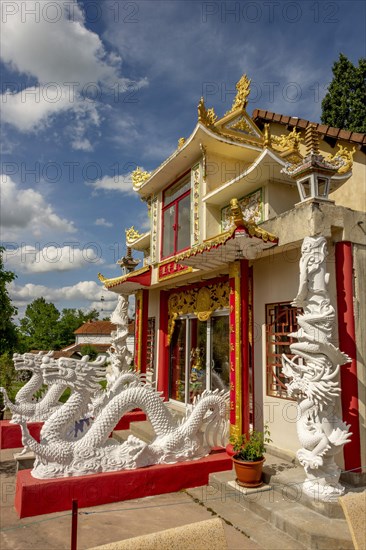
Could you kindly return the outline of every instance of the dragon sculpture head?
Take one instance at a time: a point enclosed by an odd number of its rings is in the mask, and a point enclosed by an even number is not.
[[[16,372],[27,370],[35,373],[40,373],[44,359],[51,360],[53,355],[53,350],[47,353],[41,351],[36,354],[27,352],[22,354],[16,353],[13,354],[13,361]]]
[[[62,357],[56,361],[52,362],[44,358],[42,366],[44,379],[47,384],[62,382],[67,386],[74,390],[85,391],[92,393],[96,392],[100,387],[99,382],[105,379],[105,369],[103,366],[107,358],[103,356],[98,357],[95,361],[90,362],[88,354],[79,360],[77,359]]]

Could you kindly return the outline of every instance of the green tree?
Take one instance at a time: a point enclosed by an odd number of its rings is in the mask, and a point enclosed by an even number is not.
[[[0,309],[1,313],[0,318],[0,355],[8,351],[13,351],[17,344],[18,339],[16,326],[13,320],[13,316],[17,314],[17,309],[13,306],[7,290],[7,285],[15,279],[16,275],[12,272],[4,269],[3,259],[4,247],[0,247]]]
[[[20,329],[22,333],[26,338],[28,346],[28,350],[32,349],[43,350],[57,349],[60,347],[58,321],[60,314],[53,303],[49,303],[42,297],[35,300],[27,306],[24,317],[20,322]]]
[[[335,62],[332,69],[333,74],[333,78],[328,88],[328,91],[322,102],[322,112],[321,119],[322,123],[339,128],[351,131],[366,133],[366,58],[361,58],[357,67],[346,56],[341,53],[338,61]]]
[[[95,347],[89,344],[85,344],[80,348],[80,352],[82,355],[83,356],[88,355],[90,359],[90,360],[94,360],[97,356],[98,353]]]
[[[58,326],[58,340],[61,347],[64,347],[70,344],[74,343],[75,339],[74,331],[86,322],[96,320],[98,319],[98,311],[94,309],[87,313],[85,313],[80,309],[74,309],[66,308],[62,310],[62,315],[59,321]]]

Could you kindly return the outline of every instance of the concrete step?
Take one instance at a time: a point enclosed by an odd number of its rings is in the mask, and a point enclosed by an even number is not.
[[[264,541],[263,536],[267,529],[262,522],[266,522],[269,528],[275,528],[284,535],[292,539],[292,547],[279,545],[273,546],[267,543],[266,548],[303,548],[321,550],[352,550],[353,546],[351,537],[346,520],[321,514],[303,504],[298,496],[300,488],[296,488],[294,482],[288,481],[286,485],[279,486],[278,479],[271,491],[254,493],[246,495],[227,484],[235,480],[235,471],[211,474],[208,491],[212,497],[217,496],[209,506],[217,513],[226,512],[225,519],[234,518],[239,528],[245,531],[247,523],[247,510],[256,515],[262,526],[259,533],[250,535],[258,544],[262,545]],[[236,510],[232,511],[233,506]]]
[[[274,527],[267,521],[250,510],[243,499],[242,495],[225,483],[213,480],[210,475],[210,482],[208,486],[185,490],[197,503],[201,503],[208,510],[222,518],[227,523],[243,534],[254,543],[263,549],[284,550],[306,550],[305,546],[287,534]]]
[[[135,436],[147,443],[150,443],[154,438],[155,440],[156,435],[149,420],[145,420],[147,421],[131,422],[130,427],[130,432]]]
[[[130,434],[131,434],[131,430],[129,429],[127,430],[114,430],[112,433],[112,435],[113,439],[114,439],[120,443],[124,443],[127,439]]]

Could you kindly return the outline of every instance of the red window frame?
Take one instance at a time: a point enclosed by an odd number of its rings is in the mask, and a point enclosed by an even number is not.
[[[186,178],[187,175],[190,174],[190,170],[182,175],[169,185],[163,192],[162,222],[161,244],[160,248],[161,252],[161,260],[166,259],[175,255],[179,252],[186,250],[190,248],[190,243],[188,246],[178,250],[177,248],[178,234],[177,227],[178,229],[178,203],[185,198],[191,194],[191,187],[186,191],[173,200],[169,202],[165,203],[164,195],[168,189],[172,187],[180,181]],[[175,208],[175,215],[173,228],[174,234],[174,251],[165,256],[163,255],[164,237],[164,215],[166,210],[174,206]]]

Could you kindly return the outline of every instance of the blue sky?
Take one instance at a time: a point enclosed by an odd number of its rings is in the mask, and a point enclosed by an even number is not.
[[[22,316],[27,303],[42,295],[59,307],[101,308],[103,295],[103,316],[114,308],[115,294],[104,291],[97,278],[98,271],[110,277],[120,275],[120,268],[114,264],[124,253],[124,229],[133,225],[141,231],[148,230],[146,207],[132,190],[130,175],[136,165],[150,171],[159,165],[176,147],[178,138],[191,134],[197,119],[197,105],[201,94],[220,116],[231,106],[236,82],[244,72],[252,79],[252,91],[248,106],[249,113],[258,108],[319,121],[323,96],[332,77],[331,67],[341,51],[355,63],[365,54],[365,3],[349,1],[244,1],[240,2],[194,1],[43,0],[39,1],[3,0],[1,4],[1,107],[2,111],[1,202],[2,218],[1,239],[7,248],[6,265],[19,275],[9,291]]]

